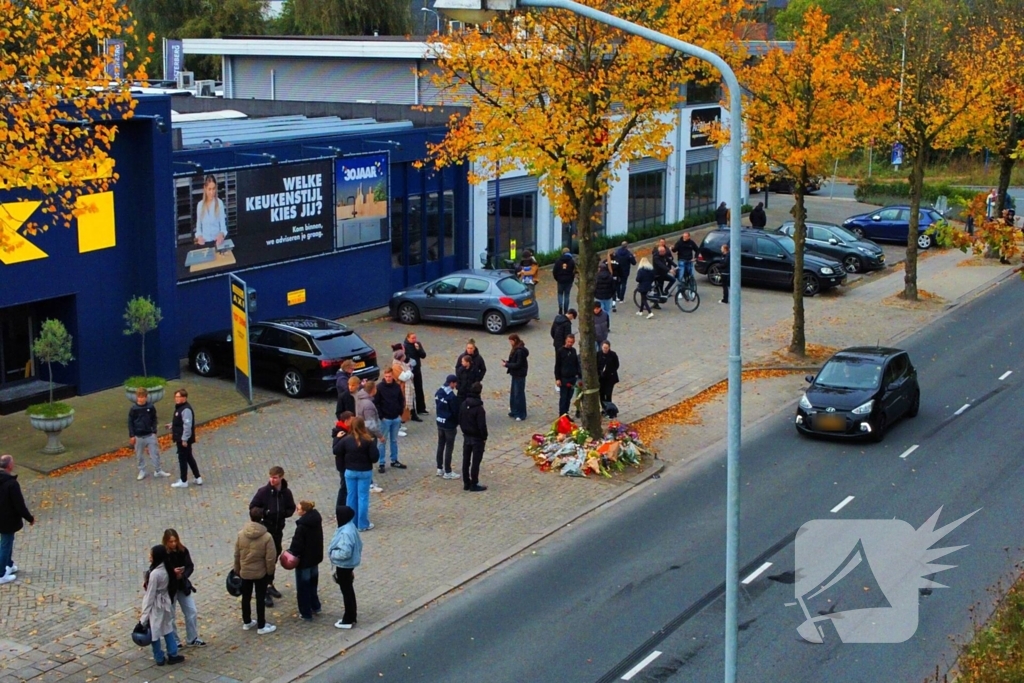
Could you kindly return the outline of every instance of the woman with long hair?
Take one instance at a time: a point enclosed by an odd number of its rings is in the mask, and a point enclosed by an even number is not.
[[[348,493],[346,504],[356,512],[356,525],[359,531],[373,530],[374,526],[369,520],[369,496],[373,465],[378,461],[377,439],[367,428],[363,417],[355,416],[350,422],[350,432],[339,444],[345,466],[345,476]]]
[[[508,338],[511,347],[508,359],[501,362],[511,377],[510,397],[509,395],[510,409],[508,415],[518,421],[526,420],[527,414],[525,388],[528,369],[528,358],[529,352],[519,334],[512,333]]]
[[[648,312],[647,318],[649,319],[654,317],[648,298],[655,280],[655,276],[653,266],[647,257],[642,257],[639,263],[636,277],[637,289],[640,294],[640,305],[636,315],[641,316],[645,310]]]
[[[298,558],[298,564],[295,569],[296,591],[298,610],[302,619],[308,622],[313,621],[313,615],[321,613],[321,605],[318,594],[319,565],[323,559],[323,535],[322,518],[312,501],[304,500],[298,503],[296,510],[298,518],[289,551]]]
[[[216,177],[211,174],[205,175],[203,198],[197,205],[196,216],[196,230],[195,235],[196,243],[201,246],[213,241],[219,247],[227,236],[226,219],[226,211],[224,203],[218,196],[218,185]]]
[[[148,624],[152,641],[152,648],[155,661],[158,666],[183,662],[185,657],[178,655],[178,643],[174,630],[174,613],[173,600],[175,593],[175,583],[171,578],[174,573],[167,550],[164,545],[154,545],[150,552],[150,565],[145,585],[146,591],[142,604],[142,610],[139,623],[143,625]],[[167,647],[166,658],[160,641],[163,637]]]
[[[162,539],[162,545],[166,548],[172,570],[171,579],[175,586],[174,598],[172,602],[172,612],[175,604],[180,606],[186,625],[186,643],[191,646],[201,647],[206,644],[199,636],[198,631],[197,610],[194,597],[195,589],[190,580],[195,568],[193,561],[188,550],[181,542],[178,532],[173,527],[165,530]]]

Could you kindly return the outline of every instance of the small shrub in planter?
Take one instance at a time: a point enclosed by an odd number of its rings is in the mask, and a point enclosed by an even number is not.
[[[31,425],[47,434],[48,440],[42,452],[46,454],[56,454],[64,452],[65,448],[59,441],[60,432],[72,424],[74,417],[74,411],[69,405],[53,401],[53,384],[52,363],[56,362],[64,366],[74,359],[72,353],[72,338],[60,320],[48,319],[43,322],[39,337],[33,342],[33,352],[37,359],[47,364],[49,379],[49,402],[30,406],[27,410]]]
[[[140,334],[141,340],[141,352],[143,376],[149,375],[146,368],[145,335],[156,328],[162,319],[161,311],[149,297],[135,297],[128,301],[125,312],[123,316],[126,322],[126,328],[122,331],[126,335]]]
[[[66,416],[73,412],[71,406],[62,402],[54,402],[52,403],[43,403],[31,405],[26,409],[26,413],[31,417],[51,419]]]

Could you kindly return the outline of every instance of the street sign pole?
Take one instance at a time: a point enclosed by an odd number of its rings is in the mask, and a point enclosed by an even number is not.
[[[237,392],[244,397],[251,406],[253,402],[249,337],[249,298],[246,283],[232,273],[229,277],[229,283],[231,302],[232,341],[235,371],[235,386]]]

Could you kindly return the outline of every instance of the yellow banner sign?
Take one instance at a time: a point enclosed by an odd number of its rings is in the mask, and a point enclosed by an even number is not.
[[[306,290],[303,289],[287,292],[287,305],[291,306],[301,304],[306,302]]]

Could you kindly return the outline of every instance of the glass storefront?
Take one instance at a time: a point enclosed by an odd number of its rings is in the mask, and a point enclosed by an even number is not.
[[[716,188],[716,172],[718,160],[695,163],[688,163],[686,167],[685,192],[685,215],[689,216],[715,210]]]
[[[629,175],[628,204],[628,228],[630,229],[655,225],[664,223],[665,214],[664,199],[665,170],[649,171]]]
[[[31,346],[32,338],[32,320],[28,306],[18,306],[0,310],[0,386],[6,385],[28,379],[35,375]]]
[[[527,248],[536,251],[536,217],[537,192],[521,194],[502,195],[497,199],[488,199],[488,248],[493,258],[501,260],[510,258],[512,242],[515,242],[517,258]]]

